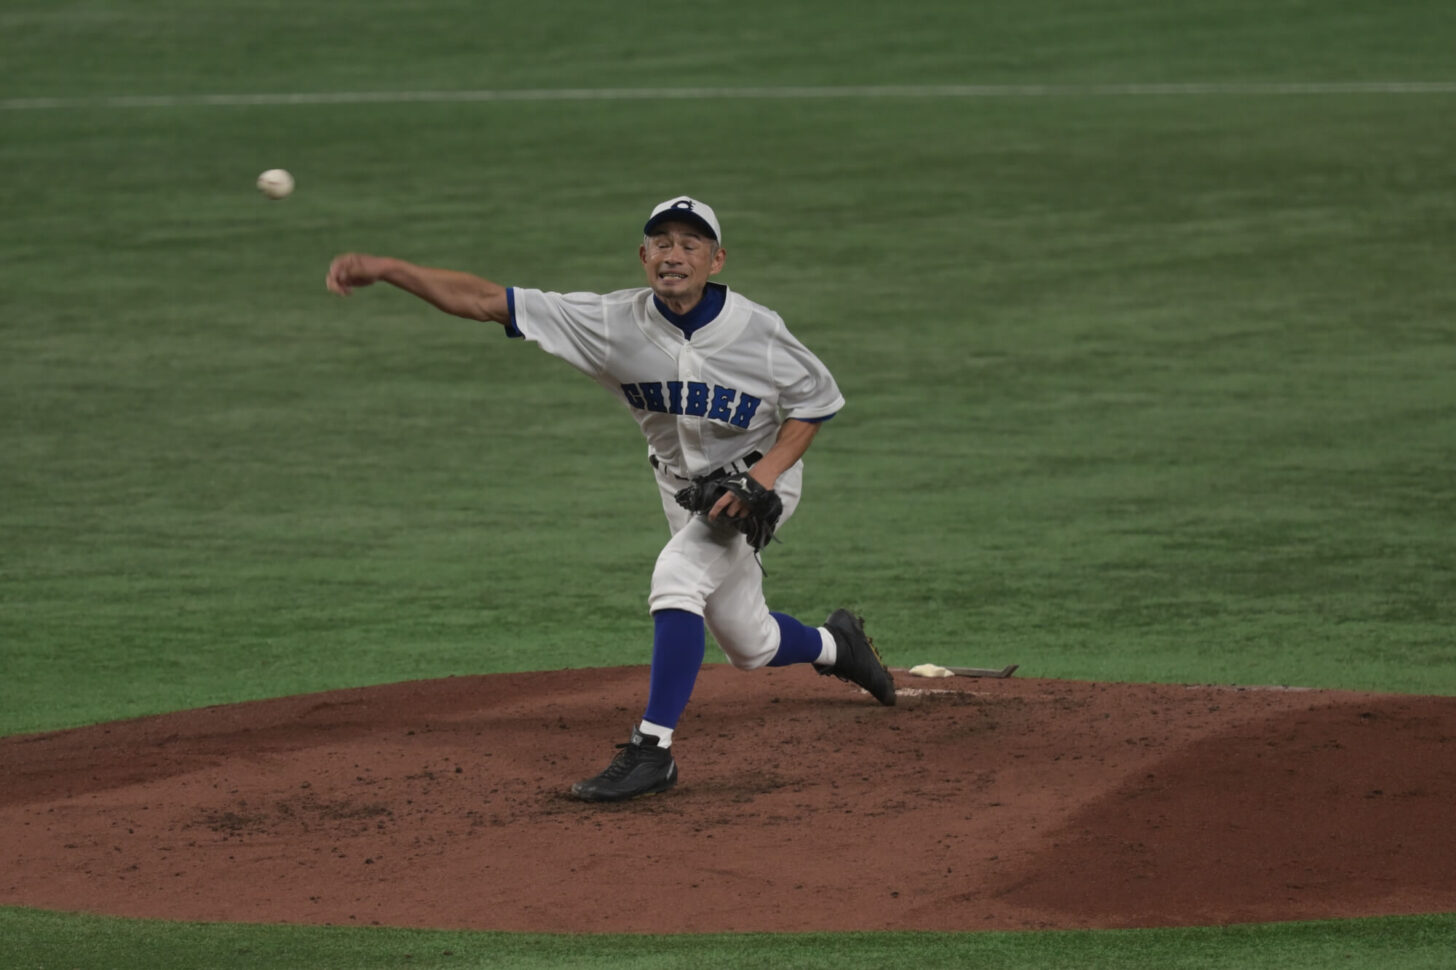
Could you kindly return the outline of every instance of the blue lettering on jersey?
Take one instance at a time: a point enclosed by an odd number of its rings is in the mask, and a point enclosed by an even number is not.
[[[730,422],[735,427],[747,429],[762,399],[745,394],[740,394],[738,406]]]
[[[688,416],[706,417],[712,420],[724,421],[736,427],[747,429],[762,402],[760,398],[720,386],[710,386],[701,382],[655,382],[623,383],[621,387],[628,405],[634,409]]]
[[[692,416],[704,416],[707,411],[707,403],[708,389],[707,385],[700,382],[689,382],[685,410],[685,414]]]
[[[734,389],[718,386],[713,389],[712,398],[712,406],[708,412],[707,417],[712,420],[729,421],[730,416],[729,405],[737,393]]]
[[[640,391],[645,400],[647,410],[657,412],[667,412],[667,407],[663,397],[663,388],[661,382],[642,382],[639,386]]]

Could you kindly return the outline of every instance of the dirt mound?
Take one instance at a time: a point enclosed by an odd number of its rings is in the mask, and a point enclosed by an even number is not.
[[[677,932],[1160,926],[1452,911],[1456,894],[1456,698],[1026,680],[923,680],[899,674],[899,706],[882,709],[857,689],[795,669],[743,672],[707,666],[675,745],[683,780],[673,792],[617,807],[582,804],[564,795],[570,782],[600,770],[629,731],[646,694],[646,667],[442,679],[220,707],[0,741],[0,904],[176,919],[548,931]]]

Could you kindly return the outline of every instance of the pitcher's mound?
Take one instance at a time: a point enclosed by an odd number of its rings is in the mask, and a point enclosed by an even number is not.
[[[899,706],[884,709],[853,687],[794,668],[746,673],[706,666],[674,747],[683,780],[672,792],[617,806],[582,804],[565,795],[571,782],[601,770],[641,713],[646,667],[454,678],[211,708],[63,732],[0,739],[0,904],[184,920],[353,924],[530,931],[689,932],[1167,926],[1450,911],[1456,893],[1456,698],[1026,680],[925,680],[898,674]]]

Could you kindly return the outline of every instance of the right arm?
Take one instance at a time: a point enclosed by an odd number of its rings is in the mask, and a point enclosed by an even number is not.
[[[330,265],[325,283],[329,290],[342,296],[349,296],[353,288],[365,286],[381,280],[416,296],[447,313],[465,318],[507,324],[511,321],[505,287],[484,278],[463,272],[419,266],[402,260],[357,253],[348,253],[336,257]]]

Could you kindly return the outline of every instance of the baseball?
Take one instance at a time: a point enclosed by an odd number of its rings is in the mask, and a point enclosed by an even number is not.
[[[289,172],[283,169],[270,169],[259,175],[256,183],[259,190],[270,199],[278,200],[286,197],[291,194],[295,186],[295,180]]]

